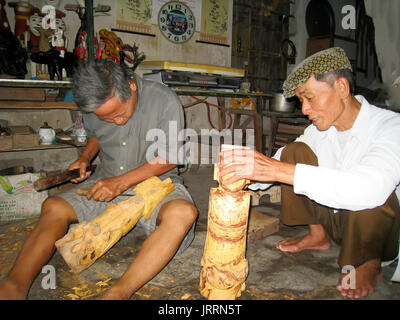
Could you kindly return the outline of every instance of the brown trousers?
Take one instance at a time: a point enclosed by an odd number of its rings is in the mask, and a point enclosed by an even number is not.
[[[400,212],[400,205],[394,191],[388,199],[385,204],[379,207],[355,212],[344,209],[334,213],[333,209],[319,204],[305,196],[294,194],[293,186],[282,184],[281,189],[282,206],[281,211],[281,223],[292,226],[299,225],[321,224],[331,239],[341,246],[338,263],[340,267],[347,265],[357,267],[370,260],[379,258],[383,261],[394,259],[397,255],[399,246]],[[281,156],[281,161],[294,164],[300,163],[318,166],[318,159],[311,149],[305,143],[295,142],[285,147]]]

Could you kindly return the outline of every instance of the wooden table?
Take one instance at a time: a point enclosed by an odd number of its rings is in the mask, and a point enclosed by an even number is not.
[[[295,124],[300,123],[305,123],[307,118],[298,110],[294,112],[290,113],[286,112],[277,112],[265,110],[262,113],[264,117],[267,117],[270,125],[270,130],[268,136],[268,149],[266,155],[270,157],[273,155],[273,150],[277,133],[279,122],[281,120],[291,120],[289,121]]]
[[[262,112],[266,104],[266,100],[272,98],[272,93],[255,93],[235,92],[231,92],[209,89],[211,90],[202,90],[180,89],[173,89],[178,94],[176,95],[185,96],[215,97],[217,97],[218,105],[224,108],[232,114],[237,115],[245,114],[253,118],[255,134],[255,149],[262,152],[263,148],[262,138],[263,130]],[[225,103],[225,98],[250,98],[255,100],[255,104],[256,110],[245,110],[229,108],[226,108]],[[226,121],[225,112],[219,111],[219,129],[220,131],[226,128]],[[237,121],[233,121],[232,125],[237,125]]]
[[[174,90],[178,95],[185,96],[217,97],[218,104],[232,114],[233,114],[234,118],[232,125],[232,129],[244,129],[248,122],[240,125],[240,119],[242,115],[252,118],[254,127],[255,145],[256,150],[269,156],[272,156],[273,148],[275,141],[278,126],[280,119],[291,119],[292,122],[304,123],[305,116],[298,110],[292,113],[284,112],[276,112],[268,110],[270,105],[265,103],[267,100],[272,99],[273,93],[255,93],[233,92],[227,92],[215,90],[201,90],[179,89]],[[255,100],[255,110],[245,110],[225,107],[225,98],[249,98]],[[267,148],[265,148],[263,141],[263,119],[265,116],[270,123],[268,133]],[[219,124],[219,130],[226,128],[226,121],[224,113],[220,111]]]

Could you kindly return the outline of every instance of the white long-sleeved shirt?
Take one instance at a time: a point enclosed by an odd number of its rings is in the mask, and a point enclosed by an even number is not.
[[[342,149],[339,144],[337,131],[334,126],[325,131],[319,131],[314,125],[310,125],[296,141],[306,143],[316,155],[318,159],[319,166],[296,164],[294,179],[294,190],[296,194],[304,195],[320,204],[336,209],[345,209],[355,211],[363,210],[377,207],[385,203],[387,199],[400,183],[400,115],[394,112],[382,109],[372,105],[362,96],[356,96],[357,100],[362,104],[361,109],[353,126],[350,130],[347,142]],[[277,151],[274,158],[279,160],[283,147]],[[254,185],[252,189],[262,186]]]

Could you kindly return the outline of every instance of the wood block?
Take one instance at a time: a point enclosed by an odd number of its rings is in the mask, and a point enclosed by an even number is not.
[[[10,126],[9,128],[12,136],[13,142],[13,148],[19,148],[34,147],[39,145],[39,138],[38,134],[34,133],[33,129],[31,127],[27,126]]]
[[[154,176],[147,179],[137,185],[134,189],[135,196],[129,197],[125,200],[107,205],[104,212],[89,222],[84,220],[78,224],[73,225],[65,236],[55,242],[55,246],[73,272],[78,274],[90,266],[113,246],[122,237],[133,228],[142,216],[147,219],[151,215],[151,211],[169,194],[174,190],[174,185],[169,177],[162,182],[158,177]]]
[[[12,135],[16,135],[17,134],[21,135],[25,134],[29,134],[33,133],[33,129],[31,127],[22,125],[23,126],[10,126],[9,128]]]
[[[0,151],[2,151],[11,150],[13,147],[13,143],[12,136],[0,136]]]
[[[270,235],[279,231],[279,222],[280,222],[279,218],[269,216],[258,211],[253,208],[250,212],[248,229],[247,238],[248,242],[253,242],[264,238]]]
[[[251,192],[252,202],[251,201],[252,206],[256,206],[260,204],[260,200],[262,196],[267,194],[271,197],[269,199],[271,203],[277,203],[281,202],[281,190],[280,185],[275,185],[263,191],[262,190],[256,191],[249,191]]]

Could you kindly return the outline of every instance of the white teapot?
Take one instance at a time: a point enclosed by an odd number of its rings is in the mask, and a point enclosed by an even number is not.
[[[47,145],[52,144],[53,140],[54,141],[56,134],[53,128],[48,125],[46,121],[44,124],[44,126],[40,127],[38,132],[40,140],[42,145]]]

